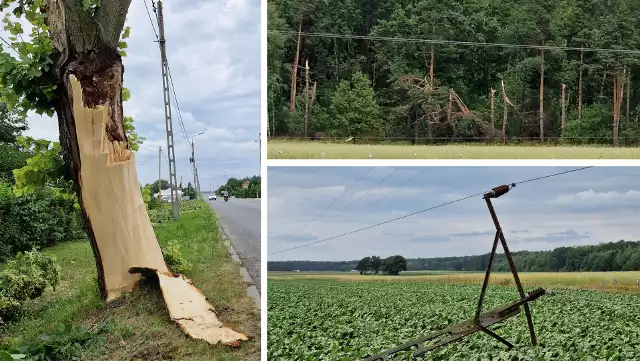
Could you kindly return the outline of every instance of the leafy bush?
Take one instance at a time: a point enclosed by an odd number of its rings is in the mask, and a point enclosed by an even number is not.
[[[191,264],[185,259],[180,250],[180,246],[177,240],[170,240],[166,246],[162,248],[162,251],[165,261],[171,270],[176,273],[182,274],[190,272],[193,268]]]
[[[34,299],[42,295],[47,286],[54,288],[59,284],[60,276],[60,268],[54,257],[34,250],[24,253],[20,253],[13,259],[7,262],[4,267],[0,272],[0,322],[14,318],[19,312],[23,302],[29,299]]]
[[[75,201],[53,189],[42,187],[32,192],[21,195],[15,195],[7,183],[0,182],[0,230],[0,263],[18,253],[30,250],[35,247],[42,248],[62,242],[86,237],[83,228],[80,213],[74,206]]]
[[[51,334],[46,334],[40,335],[39,340],[35,342],[23,342],[17,345],[0,345],[0,360],[13,360],[36,361],[42,360],[53,361],[63,361],[79,359],[86,354],[86,350],[91,348],[96,349],[102,347],[107,340],[103,335],[107,329],[100,327],[94,331],[81,326],[73,326],[70,324],[58,324],[55,332]]]
[[[154,224],[158,224],[166,222],[170,220],[171,220],[171,212],[170,208],[164,207],[162,204],[160,207],[152,209],[151,208],[148,210],[148,214],[151,222]]]
[[[181,212],[186,212],[198,210],[202,208],[202,203],[198,201],[194,200],[190,200],[188,201],[181,201],[179,204],[179,208]]]

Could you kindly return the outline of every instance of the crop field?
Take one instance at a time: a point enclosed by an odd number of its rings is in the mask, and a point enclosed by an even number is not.
[[[456,284],[400,278],[395,282],[377,280],[361,281],[348,281],[336,279],[275,279],[270,277],[268,284],[268,360],[357,360],[458,322],[472,318],[480,291],[480,284]],[[553,289],[553,294],[543,296],[530,304],[539,343],[536,347],[531,345],[524,315],[520,314],[491,329],[515,345],[510,352],[500,343],[484,333],[477,333],[461,341],[435,350],[425,355],[421,360],[626,360],[640,360],[640,294],[603,292],[584,290]],[[484,310],[518,300],[518,294],[514,286],[491,285],[488,290]],[[398,355],[394,360],[411,360],[410,353]],[[526,287],[525,291],[531,291],[532,287]]]
[[[379,145],[357,145],[340,143],[318,142],[298,142],[273,140],[268,143],[267,149],[268,159],[368,159],[370,154],[372,159],[550,159],[640,159],[640,147],[624,148],[617,148],[605,146],[550,146],[532,145],[528,146],[475,144],[471,145],[464,144],[434,145],[430,146],[420,145],[399,145],[395,144]]]
[[[623,272],[518,272],[522,285],[534,287],[555,287],[600,290],[622,292],[640,292],[640,271],[627,271]],[[385,281],[389,282],[410,280],[415,281],[421,281],[440,282],[460,284],[482,284],[485,272],[437,271],[403,271],[399,276],[393,277],[382,275],[372,275],[362,276],[355,272],[269,272],[268,278],[276,280],[325,279],[325,280],[356,281],[366,282],[371,281]],[[500,285],[514,285],[512,273],[504,272],[491,272],[490,283]]]

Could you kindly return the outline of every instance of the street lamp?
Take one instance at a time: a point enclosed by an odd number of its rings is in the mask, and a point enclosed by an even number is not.
[[[199,199],[200,192],[200,188],[198,183],[197,164],[196,166],[195,155],[194,138],[197,136],[204,134],[204,131],[199,133],[192,136],[191,149],[192,150],[191,163],[193,163],[194,183],[193,185],[196,191],[196,199]]]

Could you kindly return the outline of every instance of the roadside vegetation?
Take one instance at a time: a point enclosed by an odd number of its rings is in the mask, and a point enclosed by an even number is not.
[[[511,154],[511,158],[631,158],[629,149],[612,152],[569,146],[576,145],[637,146],[640,142],[640,57],[624,53],[640,47],[640,34],[637,17],[640,7],[636,0],[621,0],[611,3],[588,0],[532,1],[472,0],[452,3],[433,0],[413,0],[372,5],[361,1],[268,0],[267,98],[269,158],[276,158],[279,150],[290,158],[317,158],[325,151],[325,158],[367,158],[369,151],[376,158],[414,158],[413,153],[419,153],[419,158],[453,158],[462,153],[464,158],[505,158],[504,152]],[[506,147],[432,147],[455,142],[519,145],[522,141],[561,146],[541,149]],[[286,140],[338,139],[344,144],[335,146],[290,143]],[[362,155],[365,144],[381,144]],[[345,145],[347,138],[357,142],[359,146]],[[395,142],[428,146],[387,145]]]
[[[218,230],[217,219],[208,205],[201,201],[181,202],[181,218],[177,221],[172,220],[169,207],[159,199],[151,197],[151,187],[141,187],[142,196],[166,262],[174,272],[182,273],[193,281],[216,309],[220,320],[251,335],[255,338],[238,349],[225,348],[189,338],[169,317],[157,280],[145,278],[134,292],[107,304],[101,301],[97,279],[96,261],[86,234],[75,192],[64,166],[59,143],[24,136],[29,125],[25,114],[18,108],[10,108],[0,100],[0,360],[38,360],[65,361],[77,359],[88,360],[259,360],[259,314],[248,297],[237,267],[229,258]],[[136,136],[132,118],[127,118],[127,133],[134,151],[145,138]],[[125,100],[130,95],[124,91]]]

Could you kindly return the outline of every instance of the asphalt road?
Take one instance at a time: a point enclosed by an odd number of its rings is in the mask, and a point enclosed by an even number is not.
[[[220,196],[218,200],[207,201],[219,215],[219,219],[230,237],[233,247],[256,286],[256,287],[261,294],[260,274],[261,252],[261,210],[260,199],[231,199],[227,202]]]

